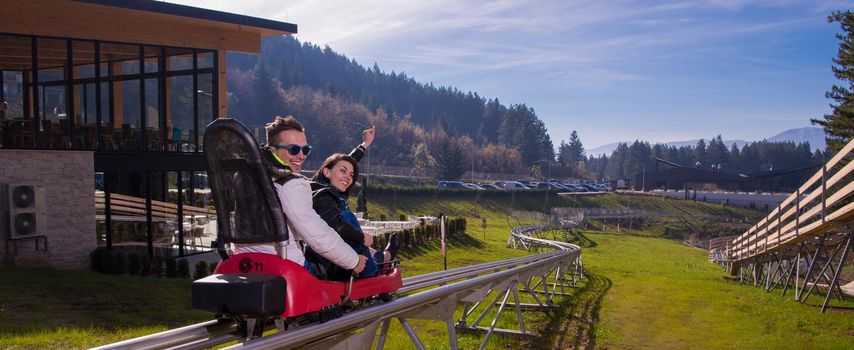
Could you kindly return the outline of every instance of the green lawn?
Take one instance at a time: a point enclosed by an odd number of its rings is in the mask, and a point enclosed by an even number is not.
[[[58,271],[43,269],[16,269],[0,264],[0,324],[0,349],[30,348],[51,348],[60,349],[92,347],[198,322],[209,319],[204,313],[194,311],[189,308],[190,280],[160,279],[108,275],[85,272]]]
[[[596,333],[596,343],[603,348],[638,348],[707,349],[712,348],[765,349],[854,349],[854,309],[843,310],[833,309],[822,315],[817,306],[820,302],[819,298],[811,298],[806,305],[794,303],[790,289],[786,297],[781,297],[779,288],[771,292],[725,279],[726,275],[720,267],[708,262],[706,251],[690,248],[670,240],[611,234],[591,234],[586,235],[598,243],[597,247],[584,250],[584,259],[588,274],[598,283],[608,283],[610,287],[604,297]]]
[[[374,217],[384,214],[393,219],[400,213],[419,215],[444,213],[468,218],[468,235],[453,238],[448,244],[448,268],[504,259],[528,253],[505,248],[511,221],[506,217],[514,210],[534,210],[550,206],[634,208],[686,213],[688,218],[648,221],[646,225],[617,233],[587,233],[583,255],[588,278],[572,292],[573,297],[559,300],[561,309],[550,313],[525,313],[527,327],[545,335],[539,340],[527,342],[494,336],[488,347],[492,349],[519,348],[728,348],[854,348],[854,312],[836,309],[822,315],[816,306],[798,304],[779,295],[779,290],[770,293],[729,281],[718,266],[706,262],[706,252],[663,238],[661,224],[686,233],[689,225],[699,225],[719,217],[758,217],[757,213],[718,205],[654,198],[616,195],[563,198],[540,193],[483,195],[431,195],[384,192],[372,194],[369,209]],[[207,320],[210,316],[190,310],[189,281],[30,269],[0,267],[0,348],[86,348]],[[443,269],[438,242],[430,242],[402,252],[404,276],[412,276]],[[430,349],[447,349],[447,331],[444,323],[433,321],[412,321],[413,326]],[[398,322],[393,321],[386,349],[413,348]],[[482,337],[465,335],[458,341],[463,348],[477,348]],[[501,317],[498,327],[511,328],[516,324],[512,311]],[[480,216],[487,217],[488,227],[485,232],[480,226]],[[522,224],[534,222],[523,218]],[[818,304],[817,298],[807,304]]]

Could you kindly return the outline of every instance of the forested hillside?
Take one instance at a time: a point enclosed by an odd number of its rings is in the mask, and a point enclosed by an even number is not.
[[[473,156],[478,172],[499,168],[508,173],[520,172],[534,164],[545,163],[554,158],[554,147],[545,127],[532,108],[522,105],[504,106],[496,99],[486,99],[472,92],[464,93],[454,88],[440,87],[418,82],[403,73],[385,73],[375,65],[369,69],[329,49],[302,42],[290,37],[265,38],[261,55],[232,54],[228,56],[230,112],[251,127],[259,127],[278,114],[293,114],[309,126],[309,136],[322,155],[331,150],[342,151],[352,146],[363,125],[375,124],[380,125],[383,147],[376,147],[375,160],[383,164],[403,166],[417,165],[446,167],[445,177],[454,178],[470,167]],[[448,160],[453,157],[453,164],[433,163],[433,160]],[[418,161],[415,156],[421,144],[421,149]]]
[[[311,160],[317,161],[334,152],[345,152],[358,143],[361,129],[373,124],[378,126],[380,136],[372,149],[372,163],[410,168],[415,176],[423,168],[436,168],[439,179],[458,179],[468,170],[489,173],[516,174],[526,177],[578,178],[595,180],[627,178],[646,169],[655,168],[655,157],[684,165],[736,173],[751,173],[820,163],[825,156],[819,151],[813,153],[808,144],[755,142],[742,148],[725,145],[719,135],[707,144],[702,141],[693,147],[675,147],[641,141],[621,145],[609,157],[587,157],[579,135],[575,131],[559,144],[557,155],[546,127],[532,108],[522,104],[505,106],[496,99],[485,98],[474,92],[464,92],[452,87],[437,87],[430,83],[419,82],[403,73],[384,72],[376,64],[367,68],[328,47],[323,48],[285,36],[264,39],[261,55],[228,54],[229,112],[251,128],[260,128],[276,115],[294,115],[306,125],[308,136],[318,155]]]

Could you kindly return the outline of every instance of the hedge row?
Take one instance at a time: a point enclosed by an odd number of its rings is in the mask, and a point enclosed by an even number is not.
[[[400,236],[401,246],[402,249],[434,240],[441,240],[441,232],[439,224],[423,224],[413,229],[408,229],[394,232],[388,235],[377,237],[374,247],[384,247],[387,243],[388,238],[392,234],[396,234]],[[465,218],[455,218],[447,220],[446,238],[464,234],[466,230],[466,222]]]
[[[90,254],[91,270],[96,272],[122,275],[126,274],[134,276],[175,278],[190,278],[190,266],[186,259],[165,258],[158,256],[152,258],[147,255],[132,253],[128,254],[118,251],[111,251],[103,247],[98,247]],[[209,264],[205,261],[198,261],[194,268],[193,279],[203,278],[211,274],[216,265]]]

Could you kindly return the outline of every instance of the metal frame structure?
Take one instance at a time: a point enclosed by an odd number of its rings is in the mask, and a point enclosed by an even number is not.
[[[854,140],[852,140],[815,174],[768,215],[747,231],[734,239],[727,249],[724,264],[729,266],[730,274],[738,276],[742,283],[750,284],[770,291],[781,285],[784,296],[789,288],[793,288],[796,301],[804,303],[817,288],[827,289],[821,310],[823,314],[826,310],[833,295],[844,300],[844,295],[839,285],[839,277],[844,266],[852,263],[852,241],[854,237],[854,182],[850,181],[854,173]]]
[[[267,349],[300,348],[313,349],[369,349],[376,339],[376,349],[383,349],[393,320],[397,320],[417,349],[425,349],[425,345],[408,321],[416,319],[440,321],[447,325],[450,349],[458,349],[457,332],[486,332],[479,349],[484,348],[493,334],[529,337],[538,335],[525,327],[522,310],[545,310],[555,307],[555,297],[569,295],[565,288],[571,288],[583,275],[579,246],[530,236],[567,229],[565,226],[529,226],[512,229],[511,236],[512,245],[532,251],[545,251],[538,254],[469,266],[405,278],[399,294],[406,295],[393,301],[365,308],[324,323],[317,323],[290,329],[257,339],[243,342],[228,348]],[[240,333],[233,321],[209,321],[198,324],[104,346],[96,349],[200,349],[240,339]],[[519,330],[500,329],[496,327],[505,308],[514,309]],[[489,326],[480,326],[496,305],[498,308]],[[454,318],[458,303],[464,303],[462,315],[458,320]],[[535,303],[527,304],[521,302],[519,290]],[[513,302],[507,302],[512,294]]]

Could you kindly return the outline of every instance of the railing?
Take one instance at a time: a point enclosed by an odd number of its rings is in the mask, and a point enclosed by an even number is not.
[[[539,254],[464,267],[406,278],[398,294],[405,294],[427,289],[389,302],[349,313],[342,317],[323,323],[307,325],[238,344],[228,348],[273,349],[304,347],[317,348],[362,349],[371,347],[380,328],[376,348],[382,349],[387,337],[391,320],[397,319],[416,348],[425,349],[423,343],[409,324],[408,319],[425,319],[446,322],[450,343],[441,346],[457,350],[456,329],[487,332],[479,348],[484,347],[492,334],[503,333],[525,336],[537,335],[525,327],[522,309],[544,309],[555,308],[553,296],[567,294],[557,291],[569,287],[564,281],[575,281],[580,267],[580,246],[531,237],[529,233],[541,230],[560,228],[557,226],[519,227],[511,232],[511,239],[521,247],[531,250],[543,248],[557,249]],[[194,349],[205,348],[240,339],[233,321],[211,321],[104,346],[97,349],[158,349],[169,348]],[[520,329],[516,331],[496,329],[496,323],[506,305],[515,310]],[[498,308],[490,327],[477,326],[498,304]],[[518,290],[529,293],[535,304],[519,303]],[[455,322],[454,315],[457,303],[465,303],[461,318]],[[469,323],[469,318],[485,307],[473,322]],[[490,304],[485,298],[496,295]],[[514,302],[508,304],[508,298],[512,294]]]
[[[771,211],[767,217],[761,220],[747,231],[733,240],[728,255],[735,263],[755,256],[772,253],[781,249],[804,241],[850,222],[854,219],[854,204],[850,197],[854,189],[854,184],[851,180],[854,163],[851,158],[854,147],[853,139],[804,184]]]
[[[138,216],[142,216],[146,215],[146,199],[144,198],[113,193],[110,193],[110,210],[111,214],[121,214]],[[177,219],[177,204],[163,201],[151,200],[151,212],[153,217],[159,217],[171,219]],[[212,216],[216,215],[215,210],[187,205],[183,205],[183,216],[194,216],[198,215],[207,216]],[[106,199],[103,191],[95,191],[95,202],[96,208],[99,213],[104,213],[106,206]]]
[[[850,262],[848,256],[854,246],[854,202],[851,197],[854,187],[852,180],[854,141],[853,139],[804,184],[782,202],[764,218],[746,232],[735,238],[722,258],[722,263],[729,266],[730,274],[738,276],[741,282],[764,288],[768,292],[780,286],[784,297],[789,289],[794,291],[795,300],[804,304],[818,287],[827,291],[820,311],[826,312],[833,295],[842,300],[846,297],[840,286],[840,274]]]

